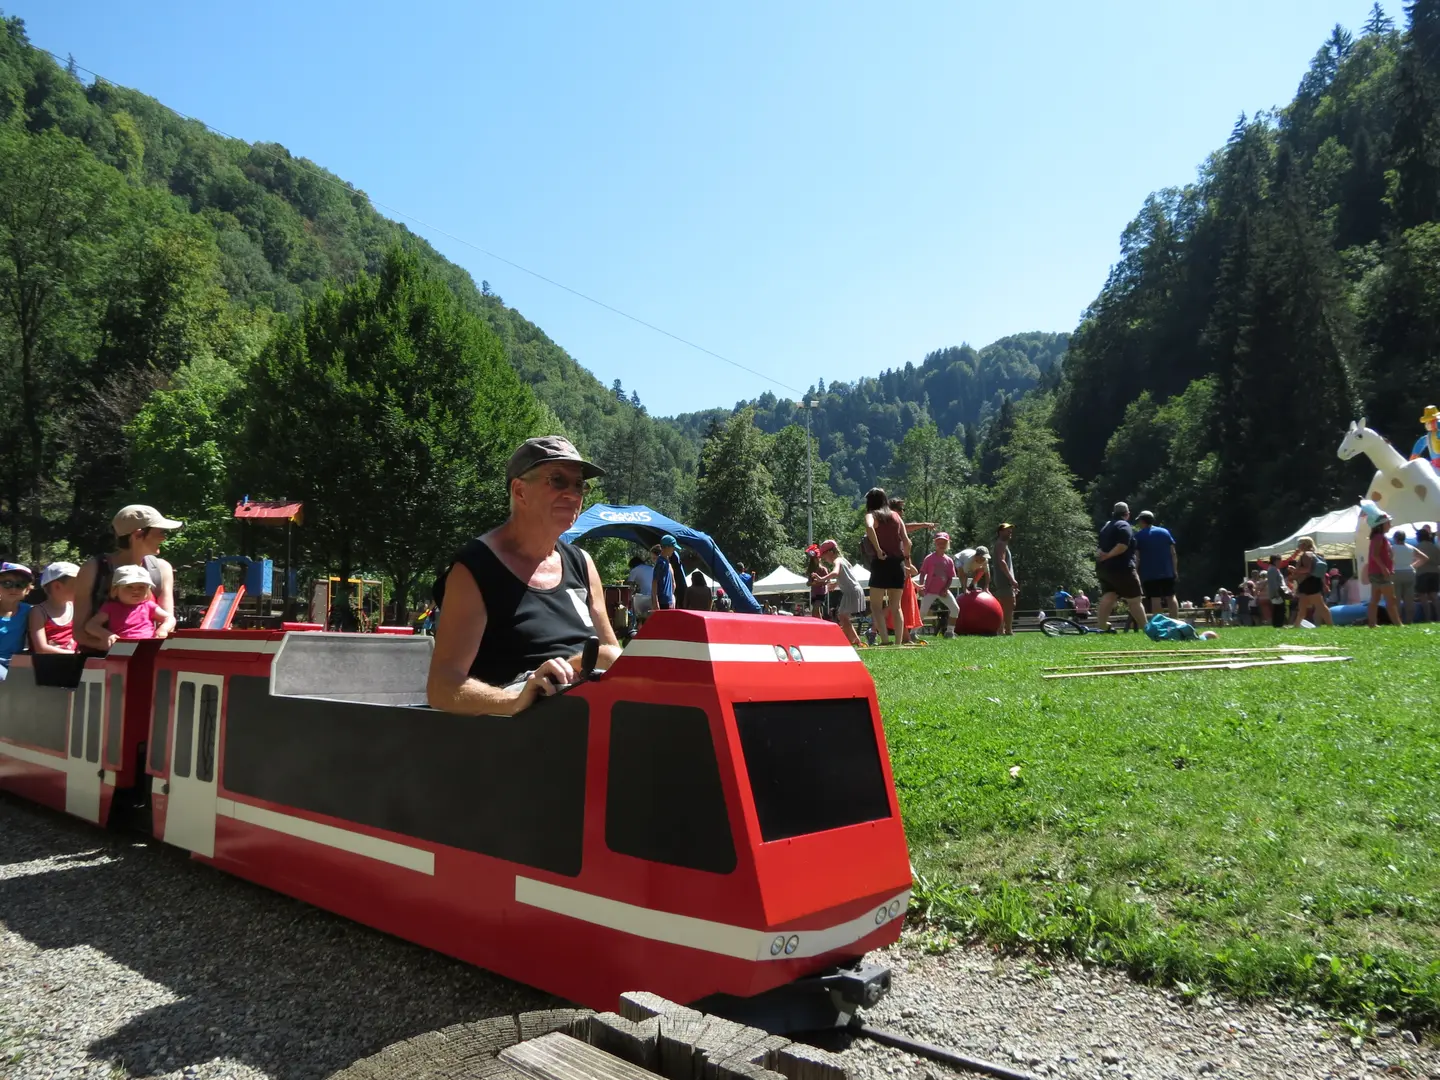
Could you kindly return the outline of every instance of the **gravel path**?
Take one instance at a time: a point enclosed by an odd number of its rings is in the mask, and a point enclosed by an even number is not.
[[[100,832],[78,822],[0,795],[0,1077],[28,1080],[145,1077],[319,1079],[398,1040],[461,1022],[562,1004],[544,995],[197,865],[166,846]],[[1160,1078],[1217,1075],[1224,1077],[1440,1076],[1440,1052],[1397,1033],[1353,1049],[1343,1032],[1311,1016],[1270,1006],[1188,1005],[1114,975],[1063,964],[1042,975],[1022,960],[997,960],[981,950],[963,950],[937,958],[898,948],[885,957],[897,974],[895,990],[869,1021],[1041,1076]],[[859,1040],[843,1056],[861,1080],[945,1080],[959,1073]]]

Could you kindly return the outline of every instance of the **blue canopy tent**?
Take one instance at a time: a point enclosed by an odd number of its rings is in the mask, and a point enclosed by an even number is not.
[[[654,546],[665,533],[674,536],[682,549],[696,553],[710,574],[724,589],[736,612],[762,614],[762,608],[710,536],[674,521],[645,506],[616,506],[597,504],[585,510],[561,539],[571,543],[583,538],[622,538],[647,548]]]

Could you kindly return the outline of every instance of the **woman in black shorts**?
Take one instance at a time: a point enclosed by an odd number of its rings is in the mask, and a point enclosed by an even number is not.
[[[1294,563],[1297,583],[1296,588],[1297,600],[1295,616],[1292,625],[1298,626],[1302,619],[1308,619],[1315,625],[1333,625],[1332,617],[1324,599],[1324,582],[1325,564],[1318,559],[1315,549],[1315,542],[1311,537],[1303,536],[1297,542],[1297,547],[1291,558]]]
[[[875,553],[870,569],[870,601],[872,624],[882,645],[890,643],[884,617],[884,607],[887,602],[896,614],[896,628],[904,627],[901,610],[906,564],[909,558],[910,543],[904,521],[899,514],[889,508],[887,496],[883,489],[875,488],[867,492],[865,518],[866,540]],[[901,629],[896,636],[904,636]]]
[[[1414,548],[1426,557],[1426,561],[1416,574],[1416,597],[1419,602],[1421,615],[1427,621],[1440,621],[1440,545],[1436,542],[1434,530],[1428,525],[1421,525],[1417,532]]]

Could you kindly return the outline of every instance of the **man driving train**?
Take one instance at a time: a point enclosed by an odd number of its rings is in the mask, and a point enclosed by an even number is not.
[[[602,583],[590,554],[559,539],[581,513],[587,481],[605,474],[562,436],[530,438],[513,453],[506,469],[511,513],[502,525],[470,541],[458,552],[448,572],[427,682],[428,702],[437,709],[468,715],[512,715],[578,679],[585,642],[594,636],[601,643],[597,667],[604,670],[621,654],[606,611]]]

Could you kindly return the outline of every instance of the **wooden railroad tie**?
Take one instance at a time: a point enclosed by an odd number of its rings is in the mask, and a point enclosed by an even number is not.
[[[456,1025],[403,1040],[332,1075],[334,1080],[660,1080],[849,1080],[838,1058],[826,1051],[685,1007],[646,992],[622,994],[619,1013],[564,1009],[525,1013]]]

